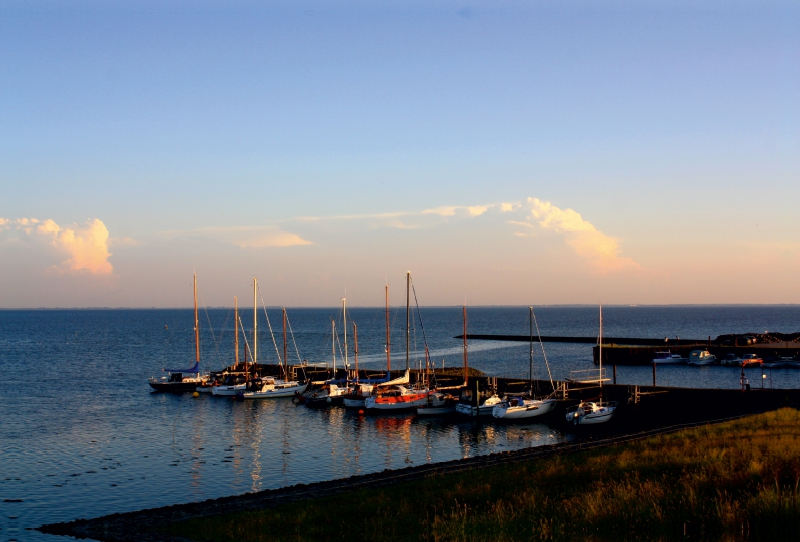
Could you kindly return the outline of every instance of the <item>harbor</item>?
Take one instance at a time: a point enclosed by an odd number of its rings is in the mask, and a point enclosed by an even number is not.
[[[590,344],[542,342],[554,377],[551,387],[539,342],[534,343],[533,380],[540,393],[556,392],[558,407],[543,420],[521,423],[500,422],[488,416],[475,419],[454,415],[421,419],[412,412],[378,415],[342,407],[310,408],[286,398],[263,401],[241,401],[231,397],[153,392],[146,382],[166,367],[191,367],[195,355],[193,309],[166,310],[2,311],[2,366],[11,379],[6,402],[11,415],[2,426],[3,458],[0,485],[4,535],[20,540],[53,541],[52,535],[26,530],[45,524],[307,484],[571,442],[609,432],[772,409],[784,405],[797,405],[800,374],[790,369],[765,370],[762,391],[761,369],[746,368],[751,390],[741,391],[739,367],[658,366],[657,385],[653,387],[651,366],[604,366],[604,395],[620,407],[608,428],[577,428],[564,420],[567,408],[598,396],[597,383],[580,383],[577,371],[597,371]],[[688,337],[781,326],[787,330],[800,328],[800,308],[716,308],[711,321],[708,309],[603,307],[608,337],[663,335],[666,326]],[[332,377],[331,320],[339,319],[340,307],[287,310],[288,377],[321,382]],[[530,387],[528,342],[470,340],[469,347],[469,384],[482,397],[515,393]],[[463,386],[463,340],[452,338],[463,331],[463,307],[421,307],[436,382],[439,387]],[[199,340],[202,370],[217,371],[234,366],[232,307],[200,310]],[[385,307],[347,309],[358,328],[359,379],[386,373]],[[591,336],[598,328],[597,307],[535,307],[542,336]],[[528,335],[528,306],[504,308],[468,308],[468,331]],[[390,306],[393,351],[391,378],[405,373],[404,306]],[[282,370],[265,325],[260,325],[258,373],[279,375]],[[416,344],[411,332],[409,385],[426,378],[419,328]],[[281,308],[267,307],[277,334],[277,351],[283,355]],[[337,378],[347,374],[337,351]],[[355,365],[349,338],[351,372]],[[650,320],[642,334],[640,321]]]

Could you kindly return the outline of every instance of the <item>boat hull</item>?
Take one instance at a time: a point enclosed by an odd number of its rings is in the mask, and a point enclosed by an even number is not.
[[[226,385],[214,386],[212,389],[212,394],[215,396],[236,396],[238,393],[246,391],[246,384],[241,384],[237,385]]]
[[[506,403],[503,403],[494,407],[492,413],[494,418],[506,420],[514,420],[536,418],[547,414],[553,411],[557,405],[556,399],[544,399],[546,400],[527,402],[529,403],[516,406],[512,406]]]
[[[291,385],[278,385],[274,387],[270,387],[261,391],[246,391],[240,392],[243,399],[267,399],[289,397],[293,397],[298,393],[303,393],[308,385],[304,383],[303,384]]]
[[[365,409],[372,411],[400,411],[413,409],[425,405],[427,401],[428,392],[389,397],[379,397],[371,396],[365,400]]]
[[[616,410],[616,403],[611,403],[606,405],[602,405],[593,410],[591,407],[579,407],[569,410],[566,415],[566,421],[575,425],[592,425],[605,423],[611,420]],[[588,404],[592,405],[593,403]]]
[[[198,386],[199,382],[195,381],[187,382],[165,382],[150,381],[149,384],[154,390],[154,391],[168,393],[177,393],[194,392]]]

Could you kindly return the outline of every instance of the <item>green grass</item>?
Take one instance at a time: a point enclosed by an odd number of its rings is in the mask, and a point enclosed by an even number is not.
[[[684,527],[693,540],[783,540],[800,538],[800,504],[797,499],[800,482],[800,413],[791,408],[739,420],[571,455],[432,477],[382,489],[353,491],[333,497],[308,500],[273,509],[191,521],[171,527],[168,531],[197,541],[406,540],[457,541],[578,540],[683,540]]]

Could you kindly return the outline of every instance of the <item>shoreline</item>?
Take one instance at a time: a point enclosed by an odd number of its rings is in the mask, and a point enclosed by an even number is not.
[[[630,433],[625,432],[599,437],[589,435],[570,442],[547,445],[397,469],[327,481],[301,484],[190,503],[180,504],[107,515],[91,519],[80,519],[43,525],[34,529],[42,533],[108,542],[175,542],[188,540],[158,530],[173,524],[199,518],[272,508],[285,504],[312,498],[330,496],[366,487],[384,487],[443,474],[473,470],[497,465],[571,454],[587,450],[620,444],[697,427],[718,424],[749,416],[756,412],[718,419],[680,424]]]

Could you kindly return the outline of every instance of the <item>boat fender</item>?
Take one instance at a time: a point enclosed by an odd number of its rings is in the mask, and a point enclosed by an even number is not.
[[[194,398],[198,398],[200,396],[199,392],[195,391],[192,395]]]

